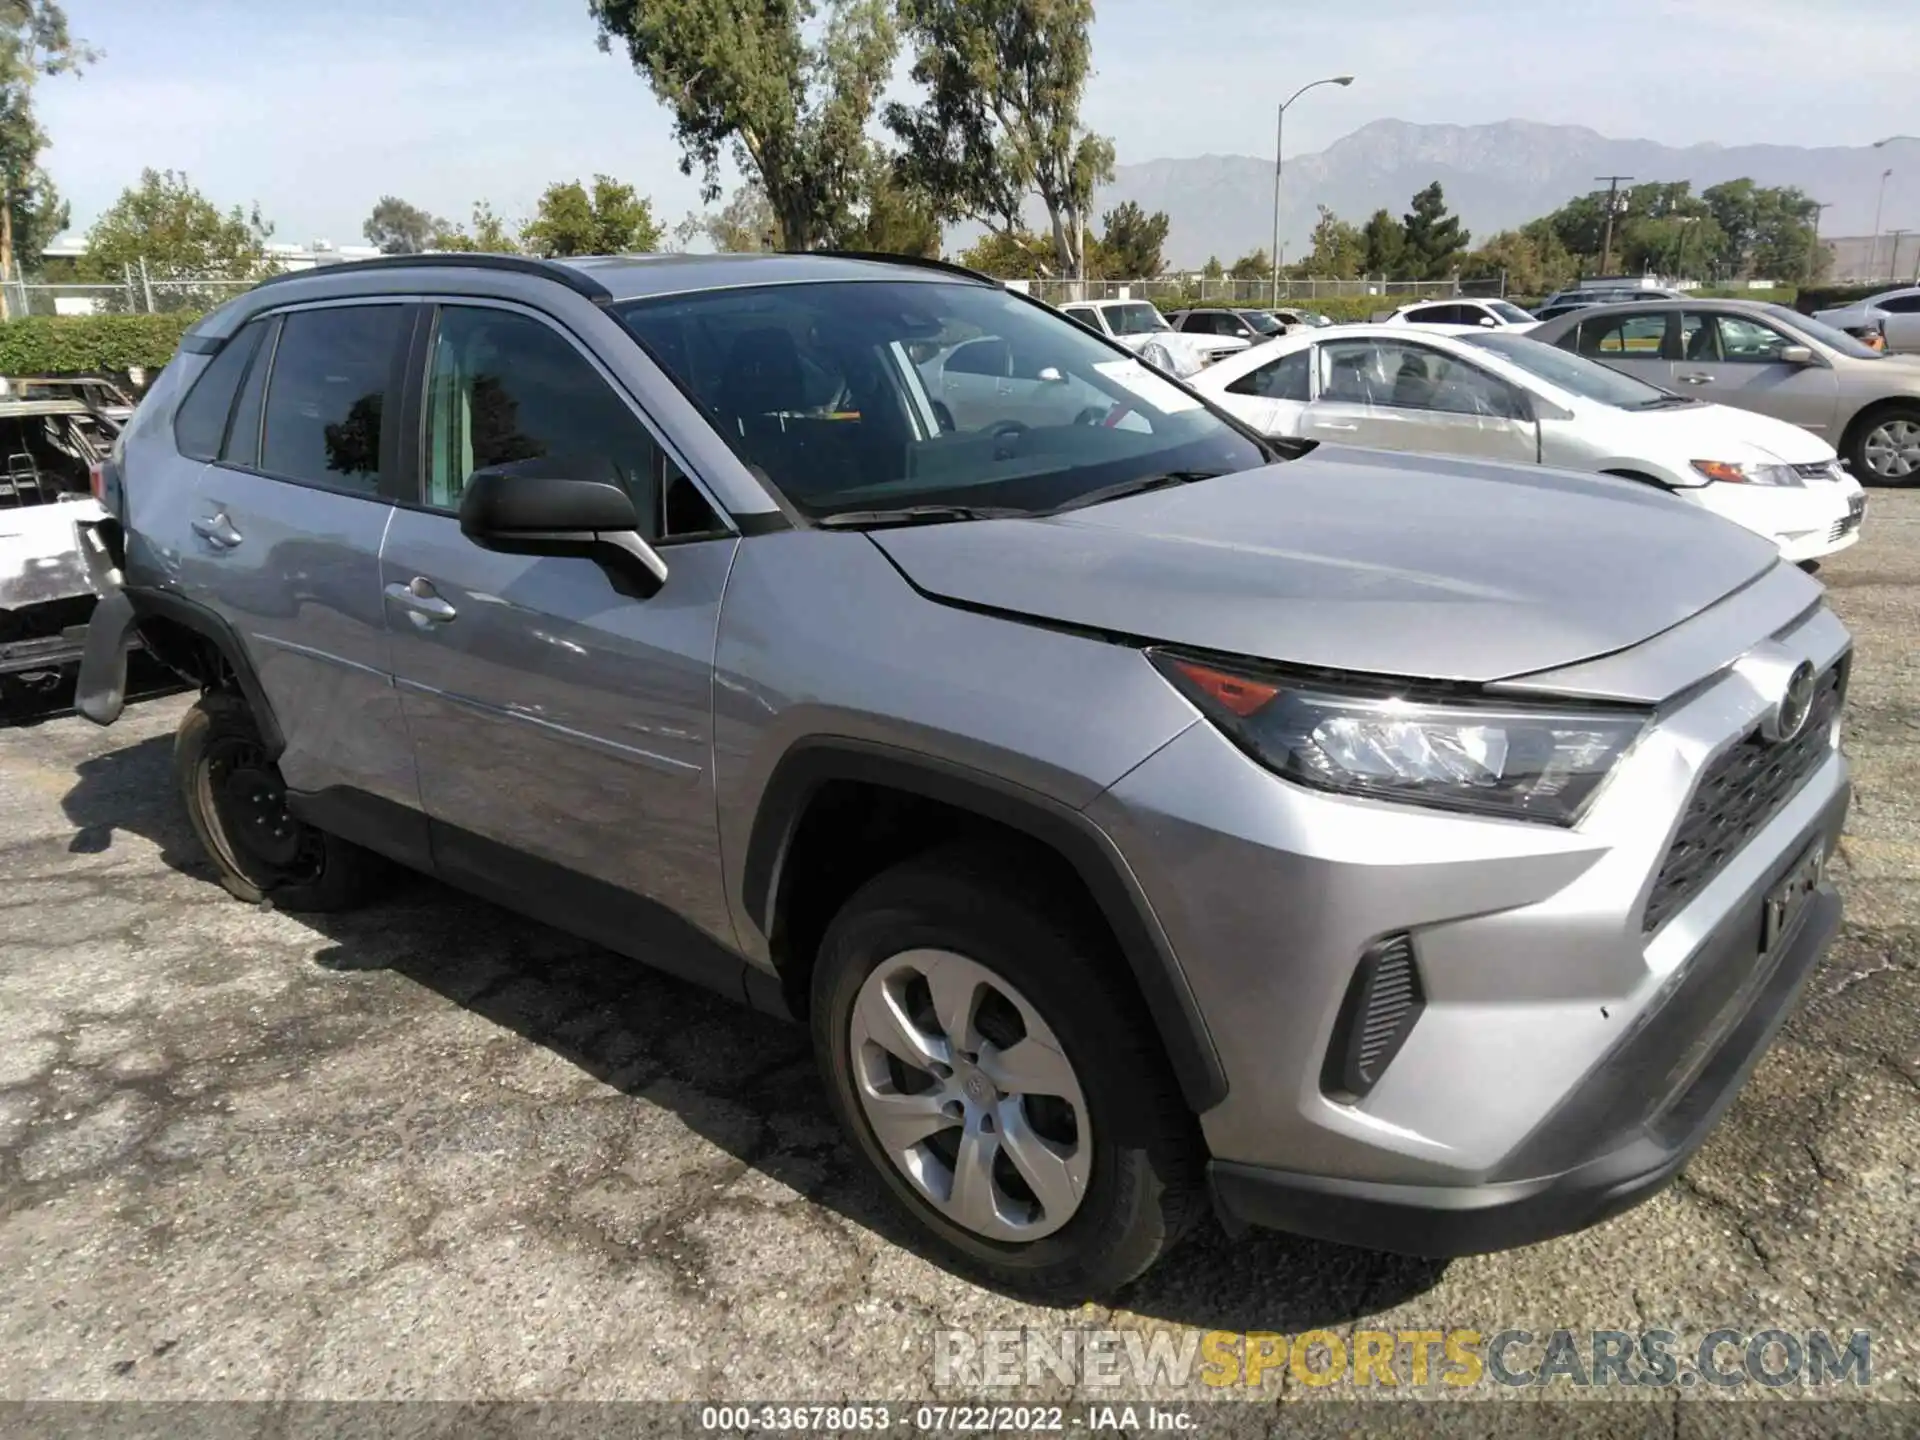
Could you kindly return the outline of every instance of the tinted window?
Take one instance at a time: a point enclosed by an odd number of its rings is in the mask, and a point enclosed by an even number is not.
[[[1920,312],[1920,293],[1898,296],[1877,302],[1878,308],[1893,313],[1907,313]]]
[[[921,279],[738,287],[632,302],[616,312],[706,414],[715,430],[743,461],[809,515],[942,503],[1045,510],[1112,484],[1174,471],[1228,472],[1265,464],[1265,451],[1180,388],[1056,315],[992,287]],[[1015,383],[935,394],[926,368],[912,358],[988,336],[1007,344]],[[824,399],[811,392],[807,376],[815,370],[844,376],[840,392]]]
[[[383,411],[405,311],[399,305],[345,307],[298,312],[285,316],[268,385],[261,450],[261,467],[270,474],[313,485],[371,496],[380,490]]]
[[[282,322],[276,317],[267,321],[254,358],[235,404],[220,458],[223,463],[250,468],[258,468],[263,408],[269,371],[277,345]]]
[[[663,510],[673,522],[666,533],[681,535],[720,528],[696,488],[670,468],[647,428],[582,353],[547,324],[509,311],[448,305],[439,312],[428,377],[425,454],[426,502],[438,508],[455,509],[469,474],[482,468],[520,464],[560,478],[614,482],[629,491],[649,539],[659,537]],[[662,478],[670,480],[663,500]]]
[[[180,454],[200,460],[214,460],[220,453],[237,392],[267,323],[255,321],[233,336],[211,360],[179,407],[173,429]]]
[[[1301,349],[1261,366],[1227,386],[1231,393],[1258,397],[1305,402],[1310,399],[1309,389],[1311,364],[1310,349]]]
[[[1576,330],[1579,354],[1627,358],[1659,359],[1667,327],[1667,313],[1663,312],[1594,318],[1583,320]]]
[[[1433,305],[1414,308],[1406,312],[1405,318],[1408,323],[1442,324],[1458,323],[1459,307],[1451,305]]]

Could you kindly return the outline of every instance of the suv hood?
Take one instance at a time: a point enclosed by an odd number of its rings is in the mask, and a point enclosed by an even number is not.
[[[1027,617],[1299,666],[1368,674],[1485,682],[1570,664],[1629,647],[1685,620],[1779,563],[1772,542],[1638,482],[1524,466],[1340,448],[1321,450],[1303,459],[1042,518],[965,522],[870,532],[870,537],[921,591],[939,599]]]

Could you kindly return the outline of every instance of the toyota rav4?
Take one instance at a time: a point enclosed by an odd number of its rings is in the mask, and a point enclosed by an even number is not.
[[[243,900],[318,911],[363,901],[395,861],[810,1026],[831,1104],[853,1144],[947,1262],[1025,1292],[1078,1299],[1137,1276],[1202,1215],[1433,1257],[1520,1245],[1593,1223],[1648,1195],[1682,1166],[1764,1051],[1839,922],[1823,869],[1850,793],[1838,742],[1850,641],[1816,584],[1757,536],[1631,480],[1422,455],[1277,449],[1114,343],[978,276],[930,263],[816,255],[543,261],[485,256],[402,257],[276,278],[200,320],[106,464],[107,511],[85,546],[101,603],[88,637],[79,704],[102,724],[118,714],[130,632],[201,687],[175,747],[183,803],[226,888]]]

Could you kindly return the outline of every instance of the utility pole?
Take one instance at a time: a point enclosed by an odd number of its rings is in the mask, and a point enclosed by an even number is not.
[[[1809,284],[1813,281],[1815,272],[1815,262],[1819,252],[1819,237],[1821,221],[1824,210],[1831,207],[1833,202],[1815,202],[1814,207],[1814,218],[1812,236],[1807,255],[1803,283]]]
[[[1611,247],[1616,209],[1618,201],[1618,188],[1621,182],[1631,180],[1635,177],[1623,175],[1609,175],[1595,178],[1608,184],[1605,231],[1601,271],[1602,279],[1611,271]]]

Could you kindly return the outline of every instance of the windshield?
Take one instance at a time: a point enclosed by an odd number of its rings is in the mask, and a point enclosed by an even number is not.
[[[1877,360],[1884,358],[1881,353],[1841,330],[1777,304],[1768,304],[1763,307],[1765,311],[1801,334],[1851,358]]]
[[[1260,311],[1242,311],[1237,312],[1242,320],[1255,332],[1262,335],[1277,335],[1284,332],[1285,327],[1272,316]]]
[[[1503,300],[1486,301],[1487,306],[1496,315],[1509,323],[1524,324],[1532,323],[1535,317],[1517,306]]]
[[[1625,375],[1596,362],[1524,336],[1490,334],[1462,336],[1468,342],[1495,353],[1521,369],[1575,396],[1622,409],[1646,408],[1675,398],[1668,392]]]
[[[698,405],[733,451],[809,518],[904,507],[950,505],[1036,512],[1054,509],[1092,492],[1162,475],[1202,476],[1244,470],[1269,463],[1269,452],[1177,384],[1046,308],[985,285],[904,280],[827,282],[713,290],[634,302],[615,310],[627,327]]]
[[[1132,335],[1167,330],[1171,327],[1154,305],[1144,302],[1132,302],[1104,307],[1104,315],[1114,335]]]

